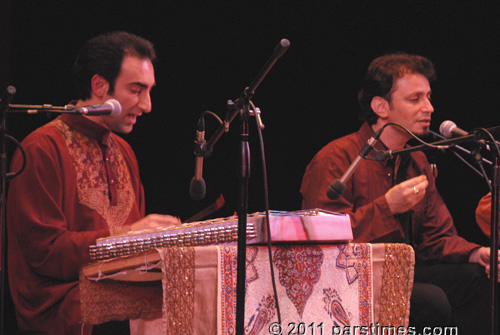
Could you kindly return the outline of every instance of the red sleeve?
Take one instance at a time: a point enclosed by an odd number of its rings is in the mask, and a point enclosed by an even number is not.
[[[486,236],[490,237],[491,233],[491,192],[482,197],[478,204],[476,211],[476,219],[477,223],[483,232]]]
[[[62,208],[80,208],[75,196],[76,189],[69,181],[75,179],[75,171],[71,163],[61,164],[65,160],[71,162],[56,139],[43,136],[29,138],[22,143],[27,156],[25,170],[11,181],[9,189],[8,206],[8,216],[9,244],[13,244],[12,249],[22,253],[19,257],[19,261],[24,263],[38,274],[64,280],[73,280],[78,279],[79,270],[83,264],[90,262],[89,253],[89,245],[94,244],[97,238],[109,236],[109,229],[94,217],[92,213],[69,222]],[[14,156],[11,171],[18,171],[22,163],[21,153],[17,151]],[[16,254],[11,257],[16,258]]]
[[[331,143],[321,150],[314,158],[307,168],[303,180],[301,190],[303,198],[303,208],[321,208],[350,215],[353,232],[354,242],[404,242],[404,234],[400,224],[390,210],[385,198],[385,194],[392,186],[392,177],[393,169],[379,162],[363,159],[354,174],[345,182],[346,188],[342,196],[335,200],[329,199],[326,194],[329,185],[336,179],[340,178],[357,156],[361,145],[354,136],[349,135]],[[431,261],[437,260],[455,262],[467,261],[469,253],[479,246],[469,242],[457,235],[451,215],[436,188],[432,174],[424,154],[420,153],[412,155],[415,161],[409,172],[409,178],[422,174],[426,174],[429,181],[429,185],[424,199],[415,206],[412,211],[412,221],[417,254],[420,260]]]
[[[400,225],[391,212],[385,198],[384,185],[378,185],[381,192],[376,190],[378,181],[372,180],[372,187],[364,193],[362,199],[355,195],[355,181],[369,182],[370,176],[365,171],[370,171],[366,164],[379,163],[363,160],[355,173],[346,183],[346,188],[342,196],[335,200],[329,199],[326,194],[328,188],[333,181],[340,178],[355,158],[359,150],[356,142],[334,145],[330,144],[319,152],[308,166],[302,182],[301,191],[303,199],[302,207],[305,209],[310,208],[320,208],[350,215],[354,238],[354,242],[369,242],[394,240],[394,236],[402,236],[403,232]],[[374,194],[372,198],[368,191]],[[350,150],[343,150],[346,146]]]
[[[458,235],[451,215],[436,187],[434,178],[431,173],[426,159],[422,158],[420,170],[426,174],[429,182],[424,200],[420,202],[414,210],[414,221],[417,225],[416,250],[420,260],[427,261],[452,262],[467,262],[471,252],[480,246],[470,242]]]

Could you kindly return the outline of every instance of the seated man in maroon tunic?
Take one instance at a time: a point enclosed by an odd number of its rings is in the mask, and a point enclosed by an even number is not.
[[[21,333],[60,335],[82,334],[82,329],[79,296],[79,271],[83,264],[90,263],[89,248],[99,238],[128,231],[178,224],[178,220],[172,216],[155,214],[145,217],[144,193],[140,178],[137,160],[130,146],[113,132],[130,133],[139,116],[152,110],[150,92],[155,84],[153,63],[155,56],[153,45],[147,40],[125,32],[116,32],[99,36],[87,42],[79,53],[74,66],[74,73],[79,94],[76,106],[102,104],[113,98],[121,104],[122,110],[119,116],[84,116],[65,114],[30,134],[22,143],[26,156],[26,169],[11,182],[8,197],[8,249],[9,281]],[[18,171],[24,159],[18,150],[13,158],[11,171]],[[85,327],[83,334],[90,334],[91,328]]]
[[[415,284],[411,299],[410,325],[421,329],[427,326],[458,326],[460,333],[488,334],[490,313],[489,285],[484,267],[489,261],[489,249],[469,242],[458,235],[449,212],[437,190],[432,172],[425,155],[421,152],[402,155],[388,161],[362,160],[352,176],[345,183],[345,190],[338,199],[332,200],[327,195],[327,190],[332,183],[341,177],[358,155],[361,149],[376,132],[389,123],[398,123],[416,135],[428,134],[433,109],[430,82],[435,78],[434,65],[425,57],[403,54],[390,54],[375,59],[370,65],[358,97],[365,122],[357,132],[333,141],[319,151],[308,166],[302,181],[303,208],[322,208],[350,215],[355,242],[398,242],[412,244],[416,255]],[[406,131],[390,124],[383,129],[379,140],[375,145],[376,150],[396,150],[403,149],[411,137]]]

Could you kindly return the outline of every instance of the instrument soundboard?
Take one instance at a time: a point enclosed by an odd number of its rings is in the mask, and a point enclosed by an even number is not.
[[[121,235],[98,239],[95,245],[91,245],[89,250],[91,259],[95,261],[130,255],[156,248],[187,246],[195,246],[232,243],[237,241],[238,229],[238,216],[194,222],[171,227],[151,230],[134,231]],[[320,209],[312,209],[289,212],[283,211],[270,211],[269,216],[271,236],[271,242],[276,243],[345,243],[352,240],[352,230],[349,216]],[[265,211],[247,215],[247,244],[251,245],[268,243]]]

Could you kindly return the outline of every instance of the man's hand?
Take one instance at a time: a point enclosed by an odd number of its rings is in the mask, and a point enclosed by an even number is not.
[[[481,247],[481,248],[474,250],[471,254],[469,258],[469,262],[475,263],[479,263],[481,265],[485,267],[485,270],[487,274],[488,278],[490,278],[490,248],[486,247]],[[499,266],[499,271],[498,280],[500,283],[500,268]],[[499,255],[499,265],[500,263],[500,253]]]
[[[426,175],[420,175],[420,176],[409,179],[389,189],[385,195],[385,197],[390,209],[393,214],[401,214],[413,208],[417,203],[423,199],[428,183]]]
[[[150,214],[142,219],[128,226],[116,227],[110,230],[111,235],[116,235],[126,233],[130,231],[135,231],[147,229],[165,228],[181,224],[180,219],[176,217],[170,215],[154,214]]]

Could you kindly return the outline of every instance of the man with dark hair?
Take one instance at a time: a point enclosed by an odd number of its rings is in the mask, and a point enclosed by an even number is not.
[[[97,73],[110,83],[109,94],[114,94],[115,82],[121,68],[121,62],[125,56],[130,56],[142,59],[148,59],[153,62],[156,60],[156,54],[152,43],[140,37],[124,32],[114,32],[99,36],[88,41],[78,53],[73,69],[73,74],[77,90],[79,99],[85,100],[91,98],[91,87],[89,84],[93,76]]]
[[[429,60],[424,57],[416,55],[411,56],[400,53],[396,53],[377,58],[370,64],[361,89],[358,95],[358,100],[361,107],[361,118],[370,124],[374,124],[377,120],[379,116],[372,109],[371,104],[374,97],[382,97],[389,101],[393,92],[396,88],[393,84],[394,81],[407,75],[416,73],[422,75],[430,82],[435,80],[436,76],[433,64]]]
[[[79,94],[76,106],[102,104],[113,97],[121,104],[122,110],[119,116],[82,116],[65,114],[30,134],[22,143],[26,156],[26,169],[10,183],[8,199],[8,251],[9,281],[21,333],[61,335],[91,333],[91,327],[82,327],[79,294],[79,271],[83,264],[90,263],[89,248],[99,238],[130,231],[178,224],[178,219],[168,215],[151,214],[145,217],[144,194],[136,158],[130,146],[113,132],[130,133],[140,114],[151,112],[150,92],[155,84],[153,61],[155,57],[154,48],[149,41],[125,32],[114,32],[97,37],[87,42],[79,53],[74,67]],[[12,171],[18,171],[23,161],[21,152],[17,151],[12,159]]]
[[[334,180],[339,179],[358,155],[361,149],[376,132],[384,128],[375,146],[376,150],[396,150],[403,149],[411,137],[406,130],[418,135],[428,134],[432,112],[430,81],[435,78],[434,65],[427,59],[420,56],[397,53],[379,57],[370,64],[358,97],[365,122],[359,131],[333,141],[319,151],[307,167],[302,183],[303,208],[322,208],[350,215],[354,238],[353,242],[408,243],[412,245],[416,254],[415,282],[411,300],[410,325],[421,329],[427,326],[458,326],[461,333],[486,334],[490,325],[488,319],[490,312],[488,280],[484,268],[489,258],[489,249],[469,242],[457,235],[451,216],[436,188],[434,177],[425,155],[421,152],[415,152],[382,162],[363,159],[350,179],[346,181],[345,190],[338,200],[332,200],[327,197],[327,189]],[[392,125],[386,126],[390,123],[398,123],[401,127]]]

